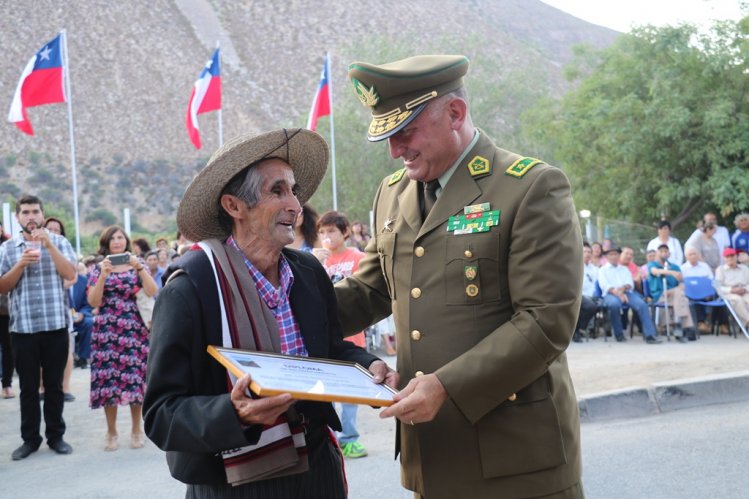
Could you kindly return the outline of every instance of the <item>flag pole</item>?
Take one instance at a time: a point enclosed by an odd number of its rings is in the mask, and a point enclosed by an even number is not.
[[[330,131],[331,153],[332,177],[332,192],[333,210],[337,212],[337,193],[336,170],[336,160],[335,145],[334,124],[333,99],[333,92],[332,77],[330,69],[330,53],[326,51],[326,72],[328,79],[328,86],[330,105]]]
[[[74,220],[76,235],[76,253],[80,256],[81,252],[80,245],[80,225],[78,203],[78,195],[75,148],[73,120],[72,115],[72,98],[69,69],[67,34],[65,29],[61,30],[63,42],[63,67],[65,87],[65,91],[68,108],[68,118],[70,141],[71,167],[72,173],[73,202]]]
[[[221,97],[222,103],[218,110],[217,117],[218,123],[218,127],[219,147],[223,146],[223,124],[222,120],[223,98],[223,89],[222,87],[221,93]],[[221,53],[219,50],[219,69],[222,65],[221,57]],[[223,87],[223,71],[221,69],[221,82]],[[217,50],[220,49],[220,41],[217,41],[216,48],[217,46]]]

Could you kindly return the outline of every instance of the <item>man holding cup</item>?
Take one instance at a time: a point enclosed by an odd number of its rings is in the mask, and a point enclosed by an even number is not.
[[[22,460],[39,448],[43,440],[40,434],[41,412],[38,388],[40,384],[40,368],[45,389],[44,408],[45,434],[49,447],[59,454],[70,454],[73,448],[63,440],[65,425],[62,415],[64,403],[62,380],[68,353],[67,311],[63,281],[76,278],[75,254],[69,242],[63,237],[49,232],[41,226],[44,221],[43,204],[37,196],[25,195],[16,202],[16,217],[23,231],[0,246],[0,293],[10,293],[10,328],[16,369],[19,376],[20,392],[22,445],[12,453],[12,460]]]

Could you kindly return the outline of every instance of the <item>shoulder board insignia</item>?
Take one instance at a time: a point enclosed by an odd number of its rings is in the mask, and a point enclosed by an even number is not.
[[[491,173],[491,164],[488,159],[477,155],[468,163],[468,168],[469,172],[472,177],[489,174]]]
[[[407,169],[403,168],[391,174],[389,181],[388,182],[388,186],[390,186],[400,181],[403,177],[406,170]]]
[[[542,161],[534,158],[526,157],[518,160],[513,163],[505,172],[506,174],[520,178],[525,175],[528,171],[536,165],[543,162]]]

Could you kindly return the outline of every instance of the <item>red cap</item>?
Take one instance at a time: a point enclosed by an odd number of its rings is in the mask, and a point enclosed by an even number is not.
[[[723,251],[723,256],[732,256],[737,255],[737,251],[734,249],[729,247],[725,247]]]

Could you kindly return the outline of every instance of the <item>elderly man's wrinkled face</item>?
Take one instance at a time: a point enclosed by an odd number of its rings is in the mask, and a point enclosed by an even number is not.
[[[263,162],[254,167],[263,179],[259,200],[255,206],[249,209],[248,218],[248,229],[252,236],[269,242],[280,250],[285,246],[293,242],[295,237],[295,221],[302,209],[296,196],[297,188],[292,169],[285,161],[275,158]]]
[[[743,217],[737,221],[737,228],[743,232],[749,232],[749,217]]]

